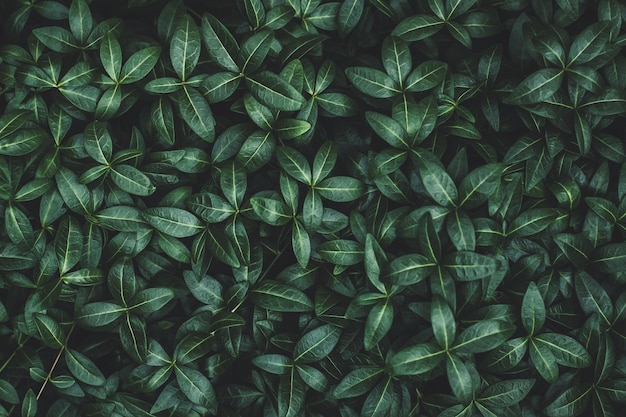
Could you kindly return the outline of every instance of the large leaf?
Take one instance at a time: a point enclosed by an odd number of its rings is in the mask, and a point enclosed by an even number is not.
[[[246,77],[246,82],[250,91],[258,101],[272,109],[276,110],[291,111],[296,111],[301,109],[304,103],[304,99],[300,93],[292,86],[277,75],[268,71],[263,71],[252,76]]]
[[[208,378],[198,370],[185,366],[177,366],[175,369],[176,380],[181,390],[190,401],[208,409],[211,413],[215,414],[217,411],[217,398],[212,386]]]
[[[508,98],[508,102],[512,104],[522,105],[538,103],[542,102],[551,97],[558,91],[562,81],[564,71],[554,68],[547,68],[536,72],[526,78],[516,87]]]
[[[173,207],[154,207],[147,209],[142,213],[146,221],[156,229],[168,235],[179,238],[192,236],[202,231],[203,227],[199,220],[192,214],[185,210]]]
[[[265,281],[251,291],[259,307],[265,308],[272,311],[293,312],[301,312],[312,311],[314,307],[310,299],[301,291],[289,285],[269,281]]]
[[[389,367],[392,375],[418,375],[426,373],[430,371],[440,363],[445,357],[445,351],[434,344],[420,344],[406,348],[392,355],[389,361]]]
[[[200,33],[193,19],[188,15],[184,15],[178,22],[174,31],[173,37],[170,41],[170,57],[172,65],[178,76],[181,80],[186,81],[195,68],[199,58],[201,49],[200,40]]]
[[[309,363],[318,361],[326,357],[333,351],[339,340],[342,331],[336,326],[329,324],[325,324],[303,335],[301,339],[296,344],[294,348],[293,355],[294,362]]]
[[[504,342],[512,335],[515,330],[515,325],[496,319],[486,319],[472,325],[460,333],[452,348],[460,353],[476,353],[485,352],[495,348]]]

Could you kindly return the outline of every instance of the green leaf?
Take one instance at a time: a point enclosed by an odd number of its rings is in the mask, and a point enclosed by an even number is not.
[[[30,111],[23,110],[14,111],[6,112],[0,117],[0,139],[4,138],[12,134],[17,131],[31,118],[32,114]]]
[[[352,398],[360,396],[370,391],[382,376],[384,370],[375,366],[364,366],[347,373],[333,391],[333,396],[337,399]]]
[[[435,261],[429,259],[422,255],[416,254],[409,254],[398,257],[391,262],[386,269],[385,278],[395,284],[408,285],[416,284],[429,276],[437,265]]]
[[[502,371],[510,369],[520,363],[526,353],[528,338],[524,337],[520,337],[506,341],[495,349],[488,353],[484,363],[487,368],[496,371]]]
[[[357,242],[350,240],[339,239],[321,243],[317,246],[316,250],[321,258],[336,265],[342,265],[346,266],[358,264],[364,260],[364,253],[362,245]]]
[[[276,149],[276,154],[278,161],[285,172],[295,179],[303,183],[308,185],[312,184],[311,179],[311,168],[306,158],[301,153],[290,147],[281,146]]]
[[[409,375],[418,375],[426,373],[435,368],[438,364],[442,362],[445,357],[445,350],[441,350],[441,348],[431,343],[413,345],[396,353],[391,356],[388,363],[390,375],[394,376]]]
[[[82,268],[82,269],[65,274],[62,278],[64,283],[79,286],[93,286],[101,284],[104,280],[104,275],[101,269],[93,268]]]
[[[387,98],[395,96],[401,92],[396,85],[393,79],[383,72],[376,69],[364,67],[348,67],[345,71],[347,77],[352,84],[357,90],[366,95],[377,98]]]
[[[596,313],[604,321],[607,326],[611,326],[614,311],[612,302],[605,289],[597,281],[584,271],[579,270],[575,274],[575,288],[577,297],[581,307],[586,314],[590,315]]]
[[[404,19],[398,24],[392,32],[392,36],[397,36],[408,42],[413,42],[429,38],[443,28],[444,22],[434,16],[428,15],[422,15],[418,14]]]
[[[452,348],[459,353],[479,353],[491,350],[499,346],[511,336],[515,330],[515,326],[502,320],[494,319],[486,319],[472,325],[460,333]]]
[[[112,181],[122,190],[134,195],[145,196],[151,195],[157,189],[151,182],[149,178],[143,173],[131,165],[120,164],[111,168],[110,173]]]
[[[45,345],[51,348],[56,349],[60,348],[65,345],[65,338],[58,324],[54,319],[47,315],[38,313],[35,313],[33,317],[37,332]]]
[[[388,143],[392,147],[405,150],[411,147],[406,139],[406,131],[398,122],[391,118],[375,112],[366,112],[365,116],[368,123],[377,134],[380,137]]]
[[[430,319],[436,341],[442,348],[447,349],[451,347],[456,335],[456,322],[452,311],[449,305],[445,300],[436,295],[431,303]]]
[[[83,354],[75,350],[69,348],[65,350],[65,361],[69,370],[74,377],[80,381],[93,386],[102,386],[106,383],[106,379],[102,373],[94,363],[93,361]]]
[[[216,395],[212,386],[209,380],[204,374],[197,370],[186,366],[176,366],[175,369],[176,380],[181,390],[190,401],[208,409],[211,414],[216,414],[218,405]]]
[[[96,303],[85,304],[80,310],[76,317],[78,323],[82,326],[89,328],[95,328],[108,325],[116,321],[126,309],[116,304],[107,302],[94,302]]]
[[[495,273],[498,267],[497,262],[495,258],[487,255],[483,255],[469,251],[458,251],[446,256],[444,262],[445,268],[452,273],[455,278],[460,281],[471,281],[486,278]]]
[[[301,267],[306,268],[308,264],[310,258],[311,252],[311,242],[310,237],[304,226],[298,220],[294,220],[292,232],[292,246],[296,259],[298,263]]]
[[[592,248],[589,242],[580,235],[564,234],[559,234],[554,236],[554,240],[569,261],[575,266],[579,268],[583,268],[587,264],[588,256],[587,254],[591,252]]]
[[[384,302],[380,302],[371,309],[369,313],[365,324],[364,341],[364,346],[367,351],[372,350],[383,338],[387,334],[391,328],[394,316],[394,308],[389,299]]]
[[[140,212],[137,208],[130,206],[114,206],[112,207],[106,208],[96,213],[95,216],[99,225],[107,229],[123,232],[135,232],[146,229],[148,227]]]
[[[356,101],[346,94],[329,92],[330,93],[323,93],[315,96],[315,102],[325,111],[334,116],[343,117],[348,117],[356,115],[358,111],[358,105]]]
[[[160,77],[162,78],[157,78],[150,81],[144,86],[145,90],[148,92],[156,94],[166,94],[175,92],[180,90],[183,84],[178,78],[170,77]]]
[[[523,298],[521,312],[522,324],[531,337],[533,335],[542,329],[546,318],[546,313],[545,304],[537,286],[535,282],[531,282],[528,287]]]
[[[430,160],[422,158],[418,160],[419,173],[426,190],[433,200],[439,204],[445,207],[455,206],[458,196],[457,188],[452,179],[449,175],[441,166]]]
[[[456,210],[447,217],[446,228],[448,234],[455,248],[459,251],[474,251],[476,244],[476,236],[474,226],[470,217],[464,211]]]
[[[609,40],[609,34],[607,22],[597,22],[588,27],[578,34],[578,35],[572,42],[568,55],[568,66],[585,64],[591,61],[605,51]]]
[[[324,324],[304,334],[296,344],[294,348],[293,355],[294,362],[307,363],[312,363],[320,360],[326,357],[333,351],[339,340],[342,331],[336,326],[329,324]]]
[[[555,357],[550,348],[542,343],[536,343],[534,339],[530,339],[530,357],[534,366],[542,377],[549,382],[553,382],[557,379],[559,372]]]
[[[74,37],[84,44],[92,30],[92,23],[93,25],[92,16],[88,4],[83,0],[73,0],[69,9],[69,26]]]
[[[538,233],[546,229],[552,223],[553,223],[559,214],[558,210],[547,208],[534,208],[536,209],[531,209],[521,214],[511,223],[507,232],[508,236],[523,237],[530,236]]]
[[[292,86],[277,75],[268,71],[265,71],[246,77],[247,86],[258,101],[274,110],[289,111],[296,111],[301,109],[304,104],[304,99],[300,93]]]
[[[70,53],[79,48],[78,43],[72,34],[64,28],[54,26],[52,27],[45,27],[37,28],[32,31],[33,35],[43,44],[50,49],[59,53]]]
[[[337,176],[324,179],[319,184],[315,185],[315,188],[323,198],[336,202],[350,202],[356,200],[363,195],[365,191],[365,187],[362,182],[355,178],[344,176]]]
[[[0,155],[15,156],[22,156],[34,152],[47,138],[45,134],[41,129],[23,129],[12,135],[0,139]]]
[[[244,42],[236,57],[237,67],[240,69],[226,68],[232,71],[242,73],[247,75],[259,69],[267,56],[274,38],[274,32],[267,30],[261,30],[250,37]]]
[[[127,313],[124,318],[120,321],[119,333],[122,346],[132,359],[139,363],[144,363],[146,360],[147,346],[146,323],[138,317]]]
[[[338,30],[341,37],[346,37],[357,25],[362,16],[364,8],[365,2],[364,0],[347,0],[342,2],[337,15],[337,20]]]
[[[6,231],[9,238],[12,242],[21,247],[28,248],[32,247],[34,240],[33,228],[31,223],[27,216],[19,209],[13,205],[10,205],[6,208],[4,222]]]
[[[206,49],[213,61],[224,69],[231,72],[239,73],[240,69],[235,59],[239,51],[239,48],[236,41],[232,35],[217,18],[207,13],[202,16],[201,27],[202,36]]]
[[[485,202],[496,190],[501,178],[504,169],[504,165],[499,163],[490,163],[482,166],[471,171],[461,182],[459,189],[459,206],[463,206],[467,208],[474,208]]]
[[[131,305],[129,308],[141,314],[146,315],[157,312],[174,298],[174,292],[168,288],[147,288],[136,294],[129,303]]]
[[[508,104],[524,105],[538,103],[542,102],[551,97],[557,92],[561,85],[564,71],[554,68],[545,68],[537,71],[524,79],[513,91],[507,99]]]
[[[584,413],[591,398],[591,394],[592,388],[582,384],[578,384],[566,390],[551,403],[545,407],[544,412],[547,417],[573,417],[578,416]]]
[[[170,57],[172,65],[177,75],[182,81],[186,81],[197,65],[201,50],[200,37],[200,33],[192,17],[186,14],[177,22],[172,39],[170,41]]]
[[[83,246],[83,236],[78,222],[74,217],[66,216],[62,220],[55,237],[54,245],[59,267],[59,272],[62,276],[76,266],[80,260]]]
[[[410,51],[407,44],[402,39],[392,36],[387,38],[383,41],[382,48],[382,59],[384,68],[387,73],[398,85],[402,86],[412,68],[412,59]]]
[[[304,383],[316,391],[321,392],[325,392],[328,386],[328,379],[325,374],[320,371],[314,367],[307,365],[300,364],[296,366],[296,370],[298,374]]]
[[[441,84],[444,80],[448,67],[446,63],[439,61],[429,60],[421,63],[409,74],[405,83],[404,86],[405,91],[412,92],[420,92],[429,90],[435,88]]]
[[[179,238],[192,236],[201,232],[204,227],[194,215],[185,210],[173,207],[153,207],[145,210],[142,214],[147,222],[157,230],[168,235]]]
[[[494,383],[481,392],[480,397],[476,400],[487,407],[497,408],[510,407],[520,403],[529,393],[535,383],[535,379],[510,379]]]
[[[258,197],[254,197],[250,199],[250,203],[256,215],[263,221],[273,226],[281,226],[287,224],[293,217],[285,203],[281,201],[268,198]]]
[[[594,266],[599,272],[614,273],[625,271],[626,266],[626,244],[622,243],[611,243],[598,248],[593,254],[593,258],[592,262]]]
[[[140,50],[131,55],[123,65],[120,72],[119,81],[120,84],[130,84],[135,83],[143,79],[155,66],[160,56],[161,48],[158,46],[151,46]]]
[[[0,397],[6,402],[14,405],[19,404],[19,397],[17,392],[13,385],[4,379],[0,379]]]
[[[296,417],[302,408],[304,404],[306,389],[305,385],[293,367],[291,372],[281,376],[278,387],[278,396],[277,400],[278,404],[278,415],[286,417]]]
[[[452,354],[447,354],[446,363],[446,368],[448,381],[452,389],[452,391],[459,401],[465,403],[471,399],[473,394],[474,389],[470,372],[467,365],[456,355]]]
[[[314,307],[310,299],[301,291],[291,286],[265,280],[256,288],[252,290],[256,303],[259,307],[267,309],[271,311],[286,312],[301,312],[312,311]]]
[[[199,136],[204,140],[208,142],[213,142],[215,137],[215,121],[211,110],[205,98],[195,89],[184,86],[182,90],[175,93],[179,110],[182,117],[190,128]]]
[[[288,140],[296,138],[302,136],[309,131],[312,127],[310,123],[304,120],[292,119],[279,119],[274,126],[274,130],[280,140]]]
[[[369,394],[363,403],[362,414],[373,417],[384,417],[394,404],[394,398],[396,394],[394,391],[393,379],[390,377],[385,380],[380,381]]]
[[[278,354],[267,354],[263,355],[257,356],[251,359],[252,364],[263,370],[272,374],[281,375],[290,372],[293,367],[291,359],[286,356]]]
[[[563,334],[551,333],[544,333],[537,336],[533,339],[537,344],[542,344],[549,348],[553,354],[555,359],[558,364],[572,368],[585,368],[591,366],[591,356],[580,343],[571,337]]]
[[[111,33],[107,33],[102,40],[100,46],[100,59],[103,67],[108,76],[114,81],[118,81],[122,66],[122,52],[121,47],[118,41]]]
[[[35,417],[37,413],[38,408],[38,404],[37,400],[38,400],[33,390],[29,388],[25,395],[22,403],[21,412],[22,417]]]

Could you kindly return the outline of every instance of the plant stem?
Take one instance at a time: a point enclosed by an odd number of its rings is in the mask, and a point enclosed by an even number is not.
[[[51,368],[46,377],[36,397],[37,401],[40,398],[49,380],[50,380],[58,362],[68,343],[70,337],[75,327],[75,323],[73,323],[66,337],[64,345],[60,349],[56,356]]]

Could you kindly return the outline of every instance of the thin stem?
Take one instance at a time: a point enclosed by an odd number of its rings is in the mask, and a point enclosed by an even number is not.
[[[70,337],[75,327],[75,323],[73,323],[66,337],[64,345],[60,349],[53,363],[51,368],[46,377],[36,397],[37,401],[40,398],[49,380],[50,380],[58,362],[68,343]]]
[[[20,349],[25,345],[27,339],[20,343],[19,342],[17,347],[6,360],[0,368],[0,374],[1,374],[3,370],[7,367],[10,362],[15,356]]]

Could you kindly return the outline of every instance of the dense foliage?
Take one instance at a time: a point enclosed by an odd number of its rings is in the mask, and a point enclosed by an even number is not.
[[[0,49],[0,416],[129,417],[141,416],[388,417],[532,417],[615,416],[626,401],[626,153],[624,145],[626,105],[626,6],[618,0],[171,0],[7,0],[0,3],[3,31]]]

